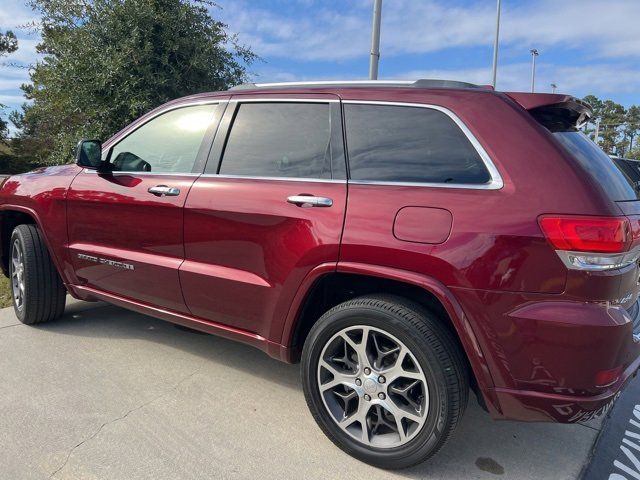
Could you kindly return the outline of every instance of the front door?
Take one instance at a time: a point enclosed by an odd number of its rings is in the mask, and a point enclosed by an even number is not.
[[[273,327],[283,319],[302,280],[316,265],[337,263],[345,209],[347,189],[340,114],[338,98],[331,95],[319,95],[272,99],[266,95],[258,97],[244,95],[232,98],[220,126],[205,172],[195,183],[185,206],[185,261],[179,272],[186,304],[195,316],[267,337]]]
[[[147,304],[180,312],[188,313],[180,289],[178,269],[184,259],[183,234],[183,209],[188,193],[201,171],[216,127],[225,103],[196,104],[173,106],[142,119],[104,148],[114,171],[108,175],[86,169],[75,178],[68,192],[68,224],[70,257],[80,285],[125,297]]]

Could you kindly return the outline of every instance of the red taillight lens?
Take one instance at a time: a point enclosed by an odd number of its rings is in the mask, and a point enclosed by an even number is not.
[[[538,219],[543,232],[552,245],[559,250],[600,253],[618,253],[627,251],[631,244],[632,238],[630,224],[627,217],[544,216]]]
[[[598,372],[595,378],[595,386],[602,388],[607,387],[613,384],[618,381],[622,372],[622,367],[620,366],[613,369]]]

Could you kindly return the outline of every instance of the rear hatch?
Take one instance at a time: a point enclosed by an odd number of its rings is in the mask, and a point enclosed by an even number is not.
[[[634,320],[636,333],[640,328],[640,308],[637,303],[638,293],[638,256],[640,256],[640,162],[637,166],[629,161],[611,158],[581,131],[581,126],[591,117],[591,109],[588,104],[571,96],[552,94],[508,93],[509,96],[529,112],[540,124],[550,131],[559,144],[590,178],[593,185],[600,185],[608,197],[619,206],[621,215],[617,218],[624,222],[626,243],[619,253],[624,256],[624,266],[619,268],[613,267],[609,270],[583,269],[576,268],[573,275],[583,283],[598,281],[604,282],[619,282],[615,298],[609,298],[611,303],[623,306]],[[595,262],[609,259],[616,254],[592,254]],[[595,237],[602,232],[595,232]],[[593,289],[582,289],[586,292]]]

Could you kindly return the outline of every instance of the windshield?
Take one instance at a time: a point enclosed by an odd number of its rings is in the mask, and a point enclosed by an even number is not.
[[[634,177],[632,170],[626,172],[627,168],[638,169],[633,165],[626,165],[629,161],[622,160],[626,164],[624,169],[600,149],[597,145],[581,132],[575,131],[553,132],[554,136],[580,165],[589,173],[596,182],[603,186],[613,200],[620,201],[640,199],[640,185],[638,181],[640,177],[640,169]]]

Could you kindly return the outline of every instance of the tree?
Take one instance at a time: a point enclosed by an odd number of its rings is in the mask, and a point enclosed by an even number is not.
[[[21,155],[31,155],[40,164],[69,163],[75,145],[80,138],[107,138],[147,111],[174,98],[205,91],[222,90],[246,80],[246,69],[255,59],[254,54],[227,32],[227,26],[211,17],[206,7],[214,5],[204,0],[195,4],[187,0],[32,0],[31,6],[42,15],[40,30],[42,41],[37,50],[44,55],[31,71],[31,85],[22,85],[26,97],[32,100],[15,119],[23,127],[15,146]]]
[[[9,30],[4,33],[0,32],[0,58],[12,53],[18,49],[18,41],[14,33]],[[9,133],[8,124],[0,114],[0,143],[5,144]],[[7,106],[1,104],[0,105],[0,113],[1,115],[6,107]]]
[[[637,147],[631,150],[630,150],[626,156],[626,158],[640,160],[640,148]]]
[[[619,153],[618,150],[624,150],[626,145],[624,141],[619,141],[620,130],[625,120],[625,116],[626,112],[623,106],[611,100],[605,100],[602,104],[600,112],[601,123],[600,124],[600,138],[599,143],[602,149],[608,154]]]
[[[624,136],[628,139],[629,143],[629,149],[632,150],[635,146],[634,141],[640,130],[640,107],[634,105],[628,108],[625,118]]]
[[[585,124],[584,130],[586,134],[592,137],[595,132],[595,125],[599,119],[601,121],[601,111],[603,106],[603,102],[597,97],[593,95],[589,95],[583,98],[583,100],[590,105],[593,113],[590,119],[590,121]],[[588,124],[592,124],[594,127],[590,129]]]

